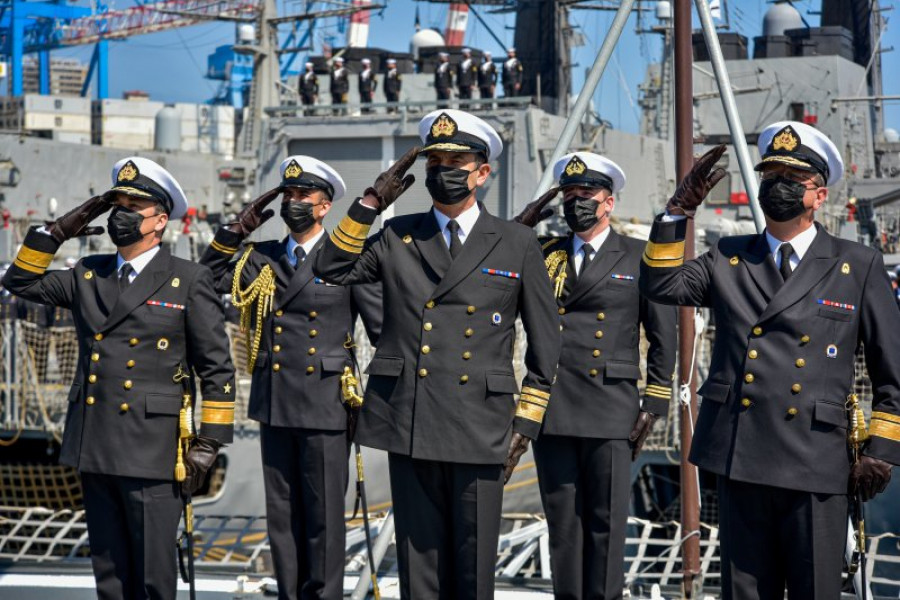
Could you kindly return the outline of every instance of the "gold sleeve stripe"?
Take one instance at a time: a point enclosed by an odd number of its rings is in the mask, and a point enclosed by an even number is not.
[[[22,269],[36,274],[41,275],[46,271],[46,267],[38,267],[22,261],[17,257],[14,262],[16,266]]]
[[[543,391],[539,389],[527,386],[522,387],[522,394],[526,394],[534,396],[548,400],[550,399],[550,393]]]
[[[653,390],[651,390],[648,388],[645,393],[645,395],[652,397],[668,400],[672,399],[671,398],[671,393],[669,392],[664,393]]]
[[[234,410],[235,406],[235,401],[218,401],[204,400],[202,403],[203,408],[223,409],[227,409]]]
[[[40,251],[24,246],[20,250],[16,258],[18,260],[31,265],[35,267],[39,267],[45,269],[51,264],[54,256],[53,254]]]
[[[871,436],[876,436],[900,442],[900,424],[880,419],[873,419],[871,423],[869,432]]]
[[[364,246],[364,240],[357,240],[348,236],[342,232],[338,227],[333,232],[333,236],[341,240],[345,245],[357,248],[361,251]]]
[[[214,424],[232,425],[234,421],[234,407],[228,408],[211,408],[205,405],[204,404],[202,411],[202,416],[201,423]]]
[[[549,406],[549,401],[547,400],[528,395],[529,394],[524,394],[521,396],[521,400],[540,406],[545,407]]]
[[[544,408],[525,402],[519,401],[516,412],[516,417],[520,417],[538,423],[542,423],[545,412]]]
[[[350,246],[346,244],[338,238],[336,237],[334,231],[330,237],[330,238],[333,243],[339,248],[349,253],[356,254],[361,254],[361,248]]]
[[[668,243],[656,243],[649,241],[645,247],[644,256],[652,260],[660,260],[683,259],[685,247],[685,242],[683,241]]]
[[[356,221],[348,216],[345,216],[339,223],[338,228],[348,236],[364,240],[368,235],[371,225],[367,225]]]
[[[221,253],[226,254],[232,255],[237,252],[237,248],[233,248],[222,244],[214,240],[213,240],[210,245],[213,249]]]
[[[887,421],[894,423],[900,424],[900,415],[896,415],[889,413],[873,411],[870,419],[879,419]]]
[[[668,268],[681,266],[684,262],[683,258],[656,260],[648,257],[645,252],[643,256],[643,262],[649,266],[656,268],[661,267]]]
[[[660,386],[652,384],[648,384],[646,388],[646,392],[648,393],[663,394],[667,396],[667,397],[671,395],[671,387]]]

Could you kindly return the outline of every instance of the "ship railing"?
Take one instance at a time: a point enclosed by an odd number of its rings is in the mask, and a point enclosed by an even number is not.
[[[489,99],[485,98],[434,100],[387,102],[375,102],[368,104],[357,103],[347,104],[286,105],[264,108],[264,112],[271,117],[321,117],[332,118],[336,116],[369,116],[377,111],[379,116],[396,117],[402,118],[409,114],[421,115],[442,108],[450,108],[468,110],[474,112],[502,109],[522,110],[534,104],[533,97],[524,96],[520,97],[505,97]]]

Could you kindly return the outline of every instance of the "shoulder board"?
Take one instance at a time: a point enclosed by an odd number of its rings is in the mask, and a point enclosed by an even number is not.
[[[542,250],[546,250],[546,249],[550,248],[559,242],[567,238],[555,236],[554,236],[554,237],[540,239]]]

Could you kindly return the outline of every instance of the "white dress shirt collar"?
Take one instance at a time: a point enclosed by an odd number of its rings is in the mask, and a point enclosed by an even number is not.
[[[480,214],[480,209],[476,201],[472,206],[464,211],[455,219],[459,226],[458,236],[463,244],[467,237],[471,232]],[[450,233],[447,228],[450,218],[434,208],[431,208],[444,238],[449,248],[450,244]]]
[[[770,252],[775,260],[775,264],[780,267],[780,248],[783,244],[788,243],[792,246],[793,252],[790,260],[792,268],[796,268],[800,261],[806,254],[813,242],[817,234],[817,227],[813,225],[790,240],[784,241],[779,240],[770,234],[768,230],[765,231],[765,236]]]
[[[575,273],[580,273],[584,255],[581,250],[586,243],[590,243],[596,256],[603,244],[609,236],[612,227],[607,226],[603,231],[586,241],[576,234],[573,234],[573,248],[572,250],[573,264],[575,268]]]
[[[127,262],[130,264],[133,270],[129,278],[129,282],[133,282],[134,280],[156,255],[160,249],[160,245],[157,245],[129,261],[127,261],[117,252],[117,272],[120,272],[123,265]]]
[[[324,228],[313,237],[302,244],[299,244],[292,236],[288,235],[286,246],[287,257],[291,265],[296,268],[297,258],[295,252],[295,248],[299,246],[303,248],[306,257],[309,257],[313,249],[325,232]]]

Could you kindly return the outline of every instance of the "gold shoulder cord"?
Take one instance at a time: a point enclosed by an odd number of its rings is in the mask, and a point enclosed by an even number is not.
[[[249,284],[245,289],[240,290],[240,280],[243,269],[253,249],[250,244],[236,265],[231,291],[232,305],[240,310],[240,330],[245,333],[249,331],[254,310],[252,306],[256,303],[254,331],[252,339],[248,336],[246,340],[248,356],[248,371],[252,372],[256,361],[263,328],[263,321],[273,307],[276,288],[274,272],[268,264],[264,265],[256,279]]]
[[[563,291],[566,275],[567,252],[564,250],[557,250],[550,253],[545,259],[545,263],[550,279],[554,281],[555,285],[554,292],[556,298],[561,298]]]

